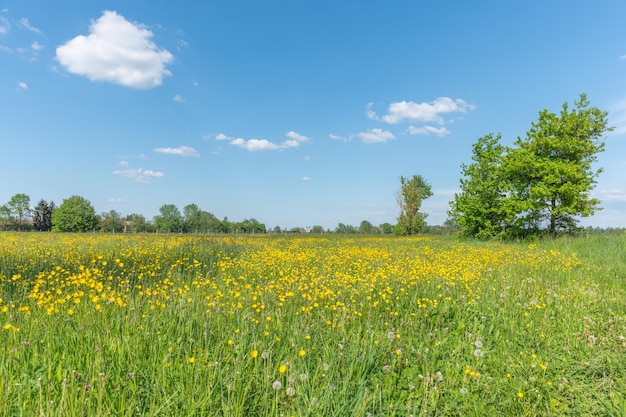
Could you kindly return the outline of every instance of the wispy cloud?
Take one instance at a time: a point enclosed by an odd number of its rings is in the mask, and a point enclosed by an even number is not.
[[[593,193],[595,197],[603,201],[617,201],[622,202],[626,201],[626,190],[615,188],[611,188],[613,189],[597,190]]]
[[[440,97],[431,102],[418,103],[409,101],[392,102],[388,107],[386,115],[378,116],[372,109],[374,103],[368,103],[366,114],[368,118],[375,120],[382,121],[389,124],[397,124],[406,121],[417,122],[415,121],[426,122],[433,122],[443,124],[444,120],[441,114],[456,113],[464,113],[474,109],[475,107],[461,99],[453,99],[446,97]]]
[[[176,148],[154,148],[154,152],[171,155],[174,155],[186,157],[200,157],[200,155],[194,148],[182,145]]]
[[[337,140],[345,142],[349,141],[351,139],[348,137],[346,137],[334,134],[329,134],[329,138],[335,140]]]
[[[20,21],[19,20],[21,26],[30,31],[41,34],[43,32],[39,29],[31,25],[28,19],[26,18],[21,18]]]
[[[176,94],[173,98],[173,100],[177,102],[184,103],[185,101],[185,99],[181,96],[178,94]]]
[[[27,90],[28,89],[28,85],[24,82],[19,82],[17,87],[16,90],[19,91]]]
[[[308,181],[311,181],[311,177],[305,176],[301,179],[306,182]]]
[[[92,22],[87,36],[79,35],[56,49],[56,58],[68,72],[87,77],[93,81],[105,81],[137,89],[147,89],[161,85],[164,77],[172,74],[165,66],[173,60],[173,55],[167,50],[158,48],[151,40],[154,34],[142,24],[129,22],[122,16],[113,11],[105,11],[99,19]]]
[[[440,137],[446,136],[451,133],[447,128],[443,127],[424,126],[422,127],[409,126],[407,130],[409,134],[414,135],[434,135]]]
[[[383,130],[379,128],[375,128],[368,131],[364,132],[357,133],[356,136],[360,138],[362,142],[367,143],[383,143],[396,138],[391,132]]]
[[[11,26],[8,19],[4,17],[0,16],[0,34],[7,34],[10,30]]]
[[[107,201],[111,203],[123,203],[127,200],[125,200],[121,198],[109,198]]]
[[[609,109],[609,121],[610,125],[616,127],[612,134],[621,134],[626,133],[626,99],[625,99],[613,104]]]
[[[131,179],[136,182],[141,183],[150,183],[153,179],[158,178],[164,177],[164,173],[157,171],[149,170],[145,170],[142,168],[138,168],[134,169],[116,170],[112,174],[117,175]]]
[[[228,141],[231,145],[254,152],[280,150],[291,148],[296,148],[305,143],[310,142],[310,138],[294,131],[290,131],[285,134],[289,139],[278,143],[272,142],[266,139],[245,139],[232,137],[221,133],[214,135],[208,135],[204,137],[205,139],[214,138],[219,141]]]
[[[43,49],[43,45],[39,44],[38,42],[34,41],[31,45],[32,50],[35,51],[41,51],[39,50]]]

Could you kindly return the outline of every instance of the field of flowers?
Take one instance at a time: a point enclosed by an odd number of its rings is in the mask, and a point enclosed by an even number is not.
[[[136,235],[81,235],[2,233],[0,243],[0,416],[343,416],[626,415],[626,236],[581,238],[520,244],[479,243],[429,237],[393,238],[322,236],[268,236],[234,237]]]

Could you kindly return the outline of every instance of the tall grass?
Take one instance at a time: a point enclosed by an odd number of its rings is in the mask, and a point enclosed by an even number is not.
[[[228,238],[30,234],[0,234],[0,416],[93,416],[312,416],[523,415],[536,416],[624,415],[626,332],[626,236],[603,236],[514,244],[465,242],[447,238],[270,237]]]

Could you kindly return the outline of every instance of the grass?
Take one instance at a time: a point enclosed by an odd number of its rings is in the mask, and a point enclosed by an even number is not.
[[[625,415],[626,353],[626,236],[596,236],[511,244],[460,241],[450,238],[405,238],[278,236],[237,237],[81,235],[3,233],[0,242],[0,414],[15,416],[138,416],[410,416],[423,415],[458,416],[517,415],[534,416]]]

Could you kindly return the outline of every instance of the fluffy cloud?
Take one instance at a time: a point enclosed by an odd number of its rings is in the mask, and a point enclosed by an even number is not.
[[[214,135],[215,139],[219,141],[229,141],[230,144],[247,150],[251,152],[268,151],[285,149],[290,148],[297,148],[303,143],[309,142],[311,139],[294,131],[290,131],[285,134],[289,139],[279,143],[275,143],[265,139],[252,139],[234,138],[221,133]]]
[[[446,135],[450,134],[450,131],[444,127],[437,128],[432,126],[426,126],[420,127],[410,126],[407,130],[409,134],[414,135],[434,135],[440,137],[446,136]]]
[[[56,49],[56,58],[67,71],[79,75],[86,77],[93,81],[105,81],[133,88],[142,89],[152,88],[162,84],[163,77],[171,75],[165,66],[173,60],[172,54],[164,49],[160,49],[150,40],[154,34],[141,24],[129,22],[122,16],[113,11],[105,11],[99,19],[92,22],[87,36],[79,35]]]
[[[453,99],[446,97],[440,97],[429,103],[419,103],[403,101],[399,102],[392,102],[388,107],[388,113],[382,117],[377,115],[372,109],[373,103],[368,104],[368,109],[366,113],[368,118],[385,122],[389,124],[397,124],[406,121],[434,122],[443,124],[444,120],[441,114],[458,112],[463,113],[475,109],[473,105],[468,104],[462,99]]]
[[[253,139],[245,140],[241,138],[238,138],[231,141],[230,144],[247,150],[251,152],[263,151],[274,150],[280,149],[280,146],[265,139]]]
[[[166,154],[171,155],[176,155],[186,157],[200,157],[200,155],[194,148],[182,145],[176,148],[154,148],[154,152]]]
[[[294,131],[290,131],[286,133],[286,136],[298,142],[303,143],[311,141],[309,140],[311,139]]]
[[[27,90],[28,89],[28,85],[24,82],[20,82],[19,81],[17,90],[19,91],[23,90]]]
[[[355,135],[360,138],[364,143],[383,143],[396,138],[392,133],[388,131],[384,131],[379,128],[375,128],[366,132],[362,132]]]
[[[163,177],[165,174],[159,171],[145,170],[141,168],[137,168],[135,169],[131,169],[119,170],[113,171],[113,174],[128,178],[140,183],[149,183],[152,179],[157,178]]]

